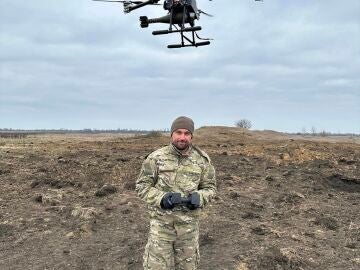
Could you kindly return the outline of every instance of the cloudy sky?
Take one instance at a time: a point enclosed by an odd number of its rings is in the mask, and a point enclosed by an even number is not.
[[[153,17],[166,15],[162,7],[146,7],[125,15],[120,4],[95,2],[88,0],[0,0],[0,128],[22,128],[26,129],[49,128],[106,128],[159,129],[168,128],[172,120],[182,114],[193,118],[197,127],[208,125],[222,125],[233,126],[235,121],[244,118],[251,120],[254,129],[266,129],[295,132],[314,128],[334,132],[360,132],[360,0],[354,0],[266,0],[259,2],[248,0],[198,0],[198,8],[215,15],[212,19],[203,15],[197,24],[202,26],[201,36],[215,38],[210,46],[169,50],[165,45],[178,42],[178,35],[152,36],[152,30],[165,29],[166,25],[152,25],[147,29],[140,29],[138,17],[142,15]]]

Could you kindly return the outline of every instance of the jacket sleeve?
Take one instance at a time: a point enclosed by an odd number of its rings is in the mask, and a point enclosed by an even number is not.
[[[165,193],[155,188],[156,183],[157,179],[157,168],[154,159],[148,157],[143,163],[142,166],[141,171],[137,180],[135,189],[139,197],[143,200],[149,205],[154,206],[161,207],[160,204],[161,200]]]
[[[200,195],[201,201],[201,207],[203,207],[210,202],[213,197],[215,196],[216,192],[216,181],[215,170],[212,164],[208,163],[204,170],[204,172],[197,191]]]

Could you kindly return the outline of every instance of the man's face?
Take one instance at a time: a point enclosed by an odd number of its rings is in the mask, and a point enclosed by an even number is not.
[[[177,129],[172,133],[171,138],[172,142],[179,150],[183,150],[187,148],[190,144],[192,139],[192,135],[191,132],[186,129]]]

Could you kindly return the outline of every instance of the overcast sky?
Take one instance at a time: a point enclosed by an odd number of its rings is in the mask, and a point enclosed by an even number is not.
[[[233,126],[235,121],[244,118],[251,120],[254,129],[266,129],[295,132],[314,127],[319,131],[360,133],[360,0],[339,1],[335,0],[266,0],[259,2],[248,0],[198,0],[198,8],[215,15],[212,19],[203,15],[197,24],[202,26],[201,36],[215,38],[210,46],[197,48],[167,49],[167,44],[176,43],[180,37],[176,35],[152,36],[151,31],[165,29],[167,25],[157,24],[145,29],[139,27],[139,16],[159,17],[167,13],[160,7],[145,7],[128,14],[123,14],[121,4],[96,2],[88,0],[0,0],[0,128],[21,128],[28,129],[47,128],[160,129],[169,128],[172,120],[182,114],[193,118],[197,127],[208,125],[222,125]]]

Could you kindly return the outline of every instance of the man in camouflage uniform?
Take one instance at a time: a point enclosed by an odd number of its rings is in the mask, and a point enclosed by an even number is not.
[[[191,144],[194,127],[193,121],[189,118],[182,116],[174,120],[171,127],[171,140],[170,144],[151,153],[144,162],[139,176],[136,183],[136,190],[139,196],[147,203],[150,216],[150,232],[144,255],[144,270],[198,270],[199,258],[199,214],[215,194],[216,188],[215,171],[207,154],[198,148]],[[186,198],[185,203],[178,204],[174,203],[176,195],[181,195],[182,198]]]

